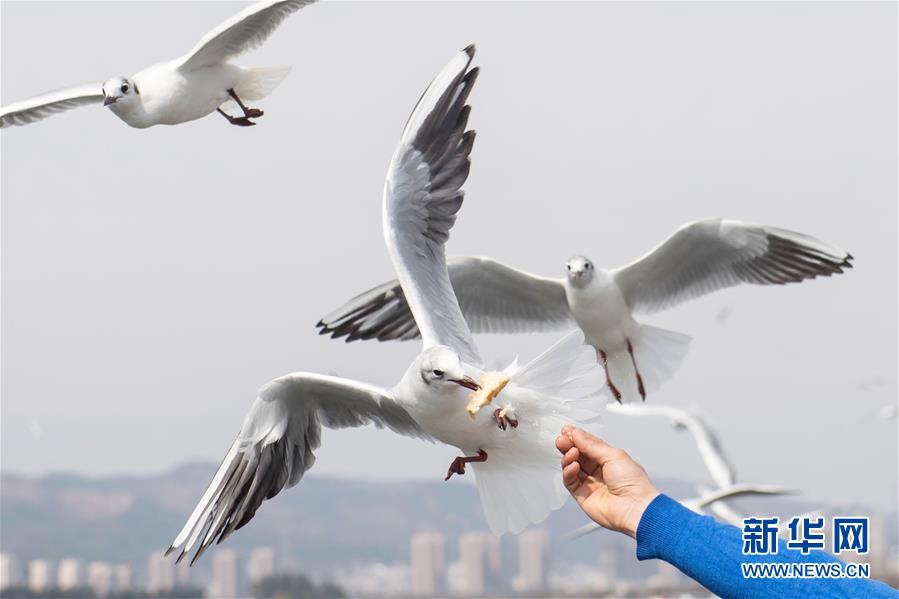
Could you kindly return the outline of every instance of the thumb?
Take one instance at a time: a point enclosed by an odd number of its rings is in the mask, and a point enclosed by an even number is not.
[[[613,447],[602,439],[579,428],[574,428],[569,431],[569,437],[571,441],[583,456],[587,457],[600,465],[603,465],[613,459],[620,456],[622,450]]]

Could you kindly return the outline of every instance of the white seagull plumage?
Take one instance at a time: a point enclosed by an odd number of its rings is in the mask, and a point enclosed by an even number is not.
[[[728,488],[736,482],[735,468],[731,460],[727,457],[717,434],[696,409],[687,409],[664,405],[627,404],[623,405],[612,404],[607,407],[608,411],[612,413],[630,416],[638,416],[663,417],[669,419],[672,425],[685,430],[689,432],[712,479],[718,488]]]
[[[466,127],[470,108],[465,104],[478,71],[470,66],[475,50],[471,46],[455,56],[425,92],[413,112],[389,168],[383,198],[383,224],[388,249],[423,334],[423,348],[396,386],[389,390],[337,377],[301,372],[283,376],[262,387],[238,435],[203,496],[167,551],[179,551],[179,560],[196,547],[192,564],[212,542],[219,542],[250,520],[263,501],[298,482],[315,461],[314,451],[320,444],[321,426],[340,428],[372,424],[409,436],[438,441],[461,449],[465,458],[455,459],[449,473],[463,474],[466,462],[472,462],[486,519],[494,533],[519,532],[561,506],[566,496],[553,440],[565,421],[586,422],[597,419],[604,377],[581,333],[570,334],[528,364],[505,371],[510,380],[493,403],[496,411],[482,410],[472,417],[466,412],[467,391],[478,388],[473,377],[482,372],[481,360],[457,304],[446,271],[443,246],[460,207],[474,136]],[[501,421],[496,414],[504,408],[511,417]]]
[[[657,311],[723,289],[741,284],[778,285],[840,273],[851,265],[852,256],[843,250],[803,234],[767,226],[716,218],[687,223],[649,253],[625,267],[608,270],[598,268],[586,257],[576,256],[568,261],[565,278],[539,277],[484,257],[463,257],[448,261],[450,279],[469,327],[475,333],[513,333],[581,328],[607,372],[609,393],[623,403],[651,393],[677,370],[689,346],[689,336],[636,322],[633,313]],[[353,341],[358,339],[407,340],[419,336],[403,290],[397,281],[391,281],[364,292],[319,321],[320,333]]]
[[[271,93],[289,72],[289,67],[261,68],[244,68],[233,64],[230,60],[261,45],[289,15],[316,0],[281,0],[258,2],[249,6],[205,35],[189,53],[176,59],[152,65],[130,77],[114,77],[101,84],[87,84],[51,92],[0,108],[0,128],[16,125],[26,125],[63,111],[89,104],[103,104],[130,126],[140,129],[160,124],[172,125],[198,119],[218,110],[234,125],[249,126],[256,124],[252,119],[262,116],[261,110],[246,107],[242,101],[260,99]],[[238,106],[243,112],[242,116],[232,116],[225,111]]]

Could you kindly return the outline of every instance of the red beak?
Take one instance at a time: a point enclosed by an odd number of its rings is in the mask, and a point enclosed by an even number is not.
[[[475,391],[480,390],[480,385],[469,376],[465,376],[464,378],[460,379],[450,379],[450,381],[468,389]]]

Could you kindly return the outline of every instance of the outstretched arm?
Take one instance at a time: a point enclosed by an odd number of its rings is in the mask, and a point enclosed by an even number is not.
[[[782,546],[774,556],[742,555],[742,534],[739,529],[693,512],[657,490],[642,467],[625,452],[578,428],[565,427],[555,443],[562,454],[563,482],[584,512],[601,526],[627,534],[637,539],[637,559],[642,560],[656,558],[667,562],[721,597],[897,597],[896,590],[880,582],[863,579],[839,578],[745,578],[742,567],[744,563],[811,564],[812,572],[824,570],[831,566],[841,567],[839,560],[819,550],[806,555]]]

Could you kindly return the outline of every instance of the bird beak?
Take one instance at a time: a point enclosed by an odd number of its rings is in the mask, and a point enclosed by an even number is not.
[[[476,391],[480,389],[480,385],[469,376],[465,376],[461,379],[450,379],[450,381],[473,391]]]
[[[106,106],[110,105],[116,102],[118,98],[110,96],[106,96],[104,100],[103,105]]]

